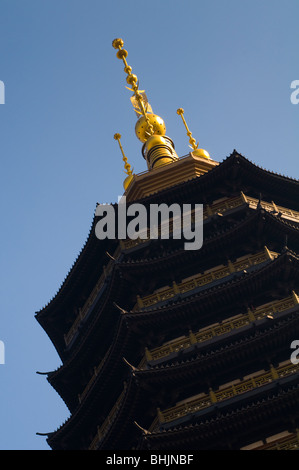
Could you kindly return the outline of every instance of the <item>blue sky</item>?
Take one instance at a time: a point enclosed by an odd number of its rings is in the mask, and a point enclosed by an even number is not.
[[[49,449],[44,437],[36,436],[36,432],[49,432],[58,428],[70,415],[63,402],[44,377],[35,372],[55,370],[60,364],[59,356],[33,315],[53,298],[79,253],[87,237],[97,202],[115,202],[121,193],[124,176],[121,154],[113,136],[118,131],[126,154],[136,173],[147,169],[141,154],[141,145],[134,133],[136,118],[129,99],[122,62],[117,59],[112,44],[113,38],[122,37],[129,54],[127,59],[140,81],[140,89],[145,89],[153,110],[165,120],[168,136],[172,138],[179,156],[189,153],[188,139],[176,109],[182,106],[192,134],[216,161],[222,161],[235,149],[261,167],[298,179],[299,135],[299,106],[291,103],[291,82],[299,79],[298,54],[298,0],[153,0],[149,2],[86,0],[0,0],[0,79],[5,83],[5,104],[0,106],[0,188],[1,194],[0,269],[0,339],[5,345],[5,364],[0,366],[0,449]]]

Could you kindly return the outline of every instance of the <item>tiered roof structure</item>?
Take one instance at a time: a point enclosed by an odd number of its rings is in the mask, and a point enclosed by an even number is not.
[[[114,46],[125,65],[139,117],[136,128],[144,140],[143,153],[148,164],[148,171],[135,176],[127,165],[127,178],[124,185],[127,205],[138,202],[147,207],[151,204],[204,204],[203,224],[204,239],[202,248],[195,251],[185,250],[183,239],[98,240],[95,234],[95,215],[86,243],[57,294],[36,316],[53,343],[63,363],[58,369],[47,374],[48,380],[70,409],[70,418],[58,429],[48,434],[47,441],[52,449],[137,449],[164,450],[208,449],[296,449],[299,445],[299,374],[299,365],[290,361],[292,341],[299,337],[299,214],[298,181],[260,168],[235,150],[220,163],[213,160],[205,150],[199,148],[185,123],[192,151],[182,159],[176,155],[172,141],[165,136],[165,127],[152,112],[143,94],[138,99],[139,89],[127,63],[122,41],[116,39]],[[120,134],[114,136],[120,145]]]

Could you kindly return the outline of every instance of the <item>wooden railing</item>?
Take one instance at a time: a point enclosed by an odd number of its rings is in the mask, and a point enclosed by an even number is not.
[[[269,371],[264,371],[233,384],[225,386],[225,385],[216,391],[210,389],[209,394],[201,394],[195,398],[191,398],[183,403],[163,411],[158,410],[159,423],[168,423],[208,407],[213,404],[218,403],[262,386],[275,380],[295,373],[299,371],[299,364],[294,364],[287,360],[287,363],[282,364],[275,369],[272,365]]]
[[[175,295],[184,293],[194,289],[211,283],[216,280],[222,279],[235,272],[243,271],[252,266],[260,264],[268,260],[272,260],[278,256],[276,252],[271,252],[265,247],[264,251],[252,255],[240,257],[234,262],[229,261],[227,266],[222,265],[206,271],[180,283],[180,284],[173,283],[172,287],[167,287],[159,292],[157,292],[142,298],[137,295],[137,304],[133,310],[147,308],[159,302],[171,299]]]
[[[286,208],[282,206],[277,205],[272,201],[271,203],[263,201],[259,201],[262,208],[269,212],[271,212],[277,215],[278,213],[281,217],[294,221],[299,222],[299,212],[291,209]],[[243,195],[246,201],[249,205],[249,207],[254,208],[256,208],[259,202],[257,199],[247,196]]]
[[[253,310],[248,308],[247,313],[237,315],[220,323],[200,329],[199,331],[194,333],[190,331],[189,336],[181,337],[154,349],[150,350],[146,349],[146,354],[139,366],[141,369],[148,361],[154,361],[161,358],[166,357],[171,354],[187,348],[196,343],[202,343],[214,337],[219,336],[249,324],[265,317],[274,318],[277,313],[293,307],[299,304],[299,298],[295,292],[293,291],[291,296],[280,300],[270,302],[257,307]]]

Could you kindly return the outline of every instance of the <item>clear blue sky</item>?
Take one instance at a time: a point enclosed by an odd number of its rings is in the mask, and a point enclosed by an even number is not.
[[[291,81],[299,79],[298,52],[299,26],[299,0],[152,0],[148,2],[133,1],[71,0],[0,0],[0,78],[5,84],[5,104],[0,106],[0,158],[1,223],[0,338],[5,344],[6,363],[0,366],[0,449],[49,449],[44,438],[34,433],[55,431],[69,415],[65,405],[43,376],[36,375],[36,371],[51,371],[60,366],[60,359],[48,338],[33,315],[53,298],[79,253],[87,237],[97,202],[115,202],[121,193],[124,174],[120,151],[113,137],[115,132],[122,134],[122,146],[136,173],[147,169],[141,154],[141,145],[134,133],[136,118],[129,99],[122,62],[117,59],[111,44],[115,37],[122,37],[129,54],[127,59],[140,81],[140,87],[146,91],[153,110],[165,119],[168,136],[173,139],[179,156],[189,153],[188,140],[176,109],[181,106],[193,135],[215,160],[222,161],[235,149],[260,166],[298,179],[299,131],[299,105],[290,103]]]

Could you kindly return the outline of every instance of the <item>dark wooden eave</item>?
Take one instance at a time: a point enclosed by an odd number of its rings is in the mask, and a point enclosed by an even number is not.
[[[299,210],[299,180],[284,176],[267,170],[255,164],[239,153],[235,149],[230,156],[225,159],[217,166],[200,177],[181,183],[136,201],[145,204],[165,202],[169,204],[173,202],[188,202],[193,201],[199,203],[208,203],[220,196],[222,190],[223,194],[228,196],[235,192],[242,190],[245,193],[249,191],[248,195],[255,197],[261,197],[269,201],[273,200],[278,204],[295,210]]]
[[[85,244],[58,291],[51,301],[39,311],[35,315],[36,319],[48,335],[62,360],[65,360],[65,347],[64,334],[69,330],[69,321],[70,317],[76,318],[75,309],[82,307],[85,301],[98,279],[104,265],[108,263],[106,252],[114,252],[116,244],[115,240],[98,240],[95,235],[95,219],[94,217],[88,237]]]

